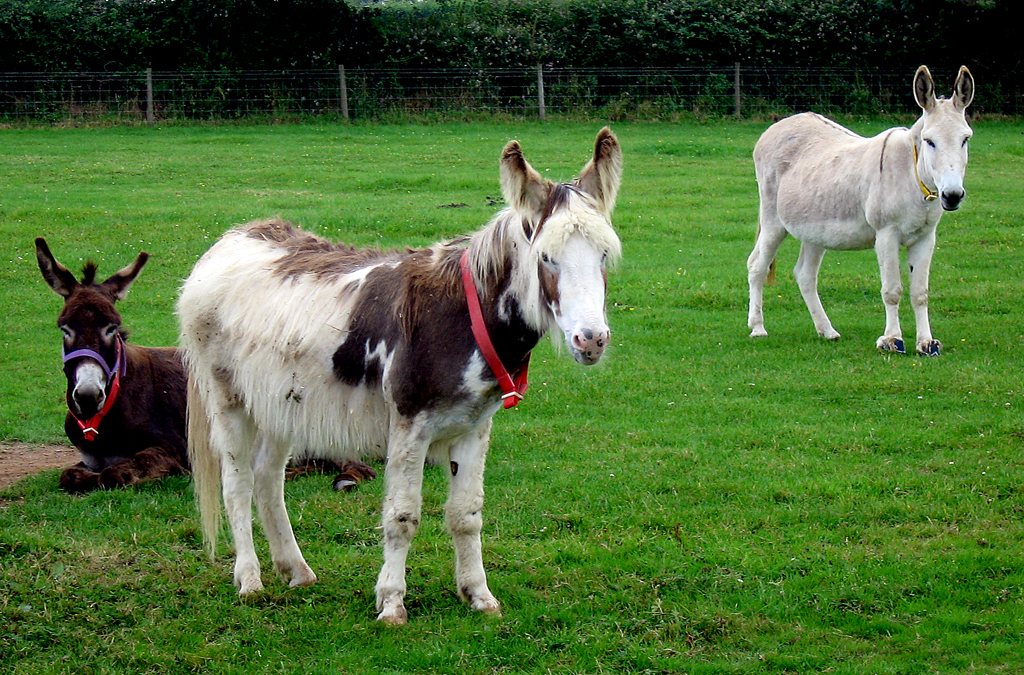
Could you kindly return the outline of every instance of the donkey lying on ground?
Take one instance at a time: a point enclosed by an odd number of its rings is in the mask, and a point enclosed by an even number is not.
[[[789,233],[802,242],[795,270],[796,280],[820,336],[833,340],[840,337],[825,314],[817,290],[818,273],[825,250],[875,249],[880,268],[882,297],[886,312],[886,327],[875,344],[880,351],[905,352],[898,312],[902,289],[898,249],[906,246],[910,275],[910,298],[917,325],[916,349],[923,355],[940,355],[941,343],[932,336],[928,314],[928,285],[937,225],[944,211],[956,210],[966,194],[963,185],[968,156],[968,139],[973,135],[964,115],[974,96],[974,80],[966,67],[960,67],[952,99],[936,98],[932,76],[925,66],[918,68],[912,87],[923,114],[911,129],[892,128],[872,138],[864,138],[819,115],[805,112],[775,123],[762,135],[753,151],[760,198],[758,235],[747,263],[750,294],[748,324],[753,338],[767,335],[763,319],[763,286],[774,275],[775,253]]]
[[[43,237],[36,239],[37,260],[43,277],[52,290],[66,299],[57,323],[63,334],[64,368],[68,383],[66,397],[69,410],[65,420],[65,433],[81,454],[82,462],[63,471],[58,484],[69,493],[122,486],[181,473],[187,470],[185,427],[186,383],[179,353],[172,348],[148,348],[129,344],[115,302],[124,298],[149,257],[142,251],[135,261],[99,284],[95,283],[96,264],[86,263],[81,282],[53,257]]]
[[[172,348],[149,348],[126,343],[127,332],[114,303],[123,298],[149,258],[143,251],[134,262],[101,283],[95,283],[96,264],[86,263],[81,281],[55,259],[42,237],[36,240],[37,260],[43,277],[52,289],[66,300],[57,322],[64,336],[63,358],[67,384],[66,397],[69,411],[64,422],[67,436],[81,453],[82,461],[62,472],[58,484],[69,493],[130,485],[186,472],[188,468],[186,434],[186,378],[180,350]],[[343,490],[375,474],[373,469],[359,462],[343,466],[334,486]],[[299,474],[312,470],[332,470],[336,466],[310,462],[293,469]]]
[[[554,184],[542,178],[525,160],[517,141],[506,145],[500,162],[501,186],[508,206],[477,234],[420,250],[384,252],[338,246],[279,221],[254,222],[229,231],[201,258],[182,288],[178,309],[189,368],[189,450],[207,545],[212,557],[219,527],[221,488],[235,546],[234,582],[243,597],[263,588],[252,536],[252,500],[256,502],[275,568],[294,587],[317,581],[295,541],[283,499],[282,480],[289,449],[308,445],[349,457],[354,454],[386,456],[386,495],[383,508],[384,563],[375,588],[378,619],[395,625],[407,621],[405,561],[420,520],[423,467],[428,456],[451,468],[446,521],[454,541],[456,588],[473,609],[499,614],[499,604],[487,587],[481,552],[484,465],[493,414],[521,398],[530,351],[547,330],[561,330],[575,359],[583,365],[599,361],[611,335],[605,317],[606,261],[618,257],[621,245],[609,221],[621,178],[621,149],[610,129],[598,133],[593,157],[573,184]]]

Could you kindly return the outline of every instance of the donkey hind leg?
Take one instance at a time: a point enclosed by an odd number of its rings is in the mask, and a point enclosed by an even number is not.
[[[488,588],[482,558],[482,551],[480,535],[482,527],[482,509],[484,500],[483,479],[485,461],[491,427],[491,419],[456,441],[449,450],[450,464],[449,495],[446,510],[447,526],[452,537],[455,550],[455,577],[458,593],[473,609],[500,616],[500,606]]]
[[[881,296],[885,307],[886,321],[884,333],[876,341],[876,348],[883,352],[906,353],[899,317],[899,306],[902,294],[901,274],[899,264],[899,244],[895,227],[876,232],[875,250],[879,265],[881,281]]]
[[[384,560],[375,588],[378,620],[388,624],[399,625],[406,623],[408,615],[404,605],[404,597],[406,593],[405,565],[411,543],[420,523],[422,498],[423,468],[430,442],[430,434],[426,426],[413,420],[400,418],[392,424],[389,436],[388,454],[385,472],[385,495],[382,520],[384,541]]]
[[[818,292],[818,275],[824,254],[826,249],[803,241],[794,271],[796,281],[814,323],[817,333],[828,340],[838,340],[841,336],[833,327],[822,305]]]
[[[767,335],[763,317],[763,290],[773,266],[777,251],[787,236],[787,231],[766,214],[763,208],[760,223],[770,223],[765,226],[759,225],[754,248],[747,260],[749,293],[748,327],[751,331],[750,337],[763,337]]]
[[[289,453],[288,445],[265,439],[260,444],[253,464],[254,484],[254,497],[264,532],[268,539],[272,559],[276,570],[292,587],[312,585],[318,578],[305,561],[297,544],[284,501],[284,482]]]
[[[919,354],[926,356],[937,356],[941,355],[942,343],[938,340],[934,339],[931,332],[928,309],[930,268],[935,242],[934,229],[930,236],[922,238],[908,248],[907,257],[910,270],[910,298],[915,316],[917,333],[916,338],[916,349]]]
[[[244,411],[238,408],[225,408],[210,416],[211,424],[210,432],[211,444],[220,457],[223,499],[235,549],[234,582],[240,597],[255,594],[263,589],[260,573],[260,568],[253,542],[252,517],[252,504],[254,484],[253,462],[255,435],[254,424]]]

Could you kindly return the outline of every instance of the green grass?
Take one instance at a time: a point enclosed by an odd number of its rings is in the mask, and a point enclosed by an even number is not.
[[[504,618],[496,620],[470,613],[454,594],[452,551],[443,526],[444,472],[427,468],[423,526],[408,561],[410,625],[393,631],[374,623],[373,586],[379,565],[379,479],[346,496],[330,492],[327,478],[306,477],[286,486],[297,537],[321,582],[308,589],[289,590],[272,576],[261,541],[267,590],[257,601],[239,603],[230,582],[230,551],[211,564],[204,559],[187,479],[73,498],[58,492],[53,470],[3,491],[0,519],[0,671],[14,673],[390,673],[423,672],[496,673],[1012,673],[1024,670],[1024,466],[1019,353],[1024,344],[1021,292],[1024,123],[976,122],[965,206],[942,221],[931,283],[932,325],[947,348],[940,359],[878,355],[873,345],[885,322],[873,252],[830,253],[820,274],[822,299],[843,339],[835,344],[818,339],[791,276],[798,246],[790,240],[780,251],[780,282],[766,293],[767,340],[747,338],[745,260],[752,246],[757,204],[750,152],[765,123],[618,124],[627,169],[615,218],[625,257],[608,282],[613,347],[601,365],[584,370],[546,342],[536,351],[530,392],[520,407],[497,415],[488,467],[484,554],[491,588],[503,603]],[[56,317],[61,301],[44,286],[35,264],[32,239],[45,235],[58,259],[76,269],[89,256],[112,274],[144,248],[154,256],[120,309],[138,344],[173,344],[175,291],[195,260],[229,224],[276,214],[355,245],[420,245],[477,229],[496,211],[498,155],[505,140],[519,138],[531,163],[546,176],[567,180],[587,159],[598,124],[472,124],[430,125],[247,126],[5,130],[0,150],[0,241],[4,254],[0,438],[39,442],[60,440],[63,398]],[[880,121],[853,125],[865,134],[888,126]],[[912,314],[904,310],[905,332],[913,334]]]

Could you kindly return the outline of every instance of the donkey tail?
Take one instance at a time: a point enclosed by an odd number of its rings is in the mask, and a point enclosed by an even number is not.
[[[205,549],[210,559],[214,560],[220,527],[221,509],[221,481],[219,456],[214,453],[210,440],[211,427],[205,403],[190,367],[188,379],[187,414],[188,432],[188,454],[192,469],[193,488],[196,502],[200,515]]]

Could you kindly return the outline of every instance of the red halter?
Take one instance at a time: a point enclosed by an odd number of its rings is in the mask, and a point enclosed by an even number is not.
[[[63,356],[63,362],[80,357],[91,358],[99,363],[112,379],[109,392],[101,409],[93,417],[84,421],[78,418],[73,411],[70,411],[76,422],[82,431],[86,441],[94,441],[98,433],[98,428],[102,420],[112,407],[117,397],[120,387],[120,378],[126,371],[125,345],[119,333],[116,340],[116,356],[114,365],[111,369],[99,354],[91,350],[77,350]]]
[[[460,262],[463,284],[466,293],[473,334],[477,345],[491,369],[503,391],[504,409],[514,407],[522,399],[528,388],[527,375],[530,355],[528,352],[522,366],[514,375],[510,375],[502,363],[495,350],[484,323],[480,302],[468,260],[468,248],[462,255]]]

